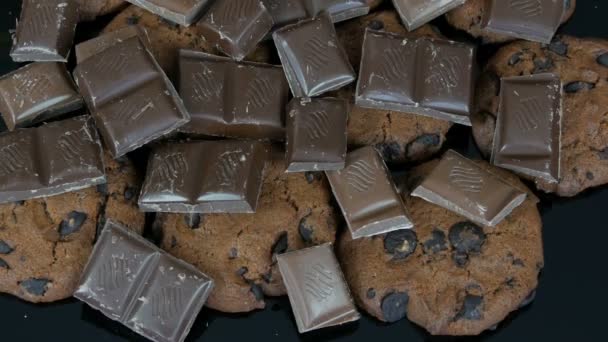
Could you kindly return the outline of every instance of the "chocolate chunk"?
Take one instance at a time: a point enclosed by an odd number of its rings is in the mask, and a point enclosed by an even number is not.
[[[381,153],[383,159],[390,163],[391,162],[399,159],[402,155],[402,149],[399,143],[392,141],[376,145],[377,150]]]
[[[312,226],[307,223],[307,220],[308,216],[306,216],[301,219],[298,225],[298,231],[301,238],[305,243],[309,244],[313,242],[313,236],[314,230]]]
[[[538,58],[534,59],[534,64],[535,66],[533,72],[534,74],[546,72],[553,68],[553,60],[549,57],[542,59]]]
[[[513,66],[519,63],[524,54],[521,52],[515,52],[509,59],[508,64],[509,66]]]
[[[568,45],[564,42],[558,37],[557,37],[553,39],[553,41],[548,45],[549,50],[561,56],[566,56],[568,51]]]
[[[526,266],[525,265],[523,260],[518,258],[515,258],[514,260],[513,258],[512,265],[522,267]]]
[[[418,155],[419,156],[427,154],[429,150],[433,150],[439,147],[441,142],[441,137],[437,134],[425,134],[418,137],[406,145],[406,155],[411,159],[418,159]]]
[[[384,27],[384,22],[383,22],[379,20],[373,20],[368,23],[367,28],[374,30],[382,30]]]
[[[448,236],[450,242],[452,246],[457,252],[467,254],[477,254],[481,252],[481,249],[486,239],[486,235],[481,227],[469,221],[465,221],[454,224],[450,229]]]
[[[77,287],[74,296],[110,318],[119,322],[148,339],[160,342],[180,342],[184,340],[191,326],[213,287],[213,281],[195,267],[170,255],[140,236],[113,222],[108,220],[94,248]]]
[[[354,239],[387,233],[393,231],[412,228],[413,224],[408,217],[401,197],[398,193],[386,166],[379,154],[374,148],[367,146],[354,151],[347,154],[345,169],[336,171],[326,171],[332,189],[347,222],[349,228]]]
[[[237,248],[232,247],[229,252],[229,259],[234,259],[238,257],[238,252]]]
[[[0,259],[0,268],[9,269],[10,269],[10,267],[6,261],[4,261],[1,257]]]
[[[112,32],[106,33],[89,40],[77,44],[75,50],[77,62],[79,64],[120,42],[133,38],[139,38],[142,44],[150,51],[152,51],[150,38],[148,32],[144,27],[136,26],[127,26]]]
[[[355,99],[356,106],[368,108],[413,113],[471,126],[470,115],[473,103],[475,58],[476,50],[473,45],[452,41],[427,38],[413,39],[381,31],[374,31],[367,29],[364,38],[360,72]]]
[[[596,152],[597,153],[600,160],[608,160],[608,147]]]
[[[412,192],[412,196],[419,197],[452,211],[482,225],[495,226],[505,218],[512,210],[520,205],[526,199],[526,193],[522,192],[487,170],[454,151],[449,149],[444,155],[438,164],[419,186]]]
[[[369,288],[366,293],[366,295],[367,299],[371,299],[375,298],[376,294],[376,292],[374,288]]]
[[[188,26],[197,21],[200,17],[202,11],[209,2],[208,0],[179,0],[175,1],[153,0],[126,0],[131,3],[155,14],[172,23],[173,25],[178,24]]]
[[[594,178],[594,174],[592,172],[588,171],[587,173],[586,171],[586,178],[589,180],[593,180]]]
[[[607,67],[608,67],[608,52],[605,52],[597,57],[596,62],[601,65]]]
[[[435,0],[430,1],[410,0],[393,0],[393,4],[400,16],[408,31],[412,31],[417,28],[449,11],[465,3],[465,0],[443,0],[439,1]]]
[[[96,191],[101,194],[103,195],[107,195],[108,191],[108,188],[107,183],[103,183],[105,184],[98,184],[96,187]]]
[[[8,243],[3,240],[0,240],[0,254],[2,254],[6,255],[12,253],[14,250]]]
[[[66,237],[66,236],[79,231],[87,218],[87,214],[82,212],[73,211],[68,214],[66,219],[62,220],[59,227],[59,233],[62,238]]]
[[[467,294],[464,300],[463,305],[459,312],[456,314],[455,320],[465,319],[466,320],[478,320],[482,319],[483,313],[482,315],[483,305],[483,297],[469,294]]]
[[[465,267],[467,264],[469,259],[468,254],[461,252],[456,252],[452,254],[452,259],[456,264],[459,267]]]
[[[365,15],[369,12],[368,0],[334,0],[330,1],[302,0],[262,0],[271,14],[276,28],[308,18],[314,17],[324,12],[328,12],[333,22],[335,23]]]
[[[272,248],[272,253],[273,255],[277,254],[281,254],[286,252],[288,248],[288,233],[284,231],[285,232],[281,232],[279,236],[275,242]]]
[[[406,316],[407,312],[407,306],[409,302],[409,295],[404,292],[391,292],[383,298],[381,304],[381,308],[383,315],[384,320],[390,323],[398,321],[402,319]]]
[[[286,121],[286,150],[287,172],[323,171],[330,170],[338,170],[344,168],[347,146],[347,129],[348,109],[346,100],[334,98],[320,98],[307,100],[293,99],[288,106],[288,113]]]
[[[264,294],[262,289],[259,285],[255,283],[251,283],[250,287],[250,291],[252,292],[254,296],[257,301],[261,301],[264,300]]]
[[[532,290],[524,300],[520,303],[519,308],[521,308],[529,305],[535,300],[537,292],[535,288],[534,290]]]
[[[283,254],[277,256],[277,263],[288,293],[299,332],[303,333],[312,330],[341,324],[357,320],[360,318],[353,301],[331,244],[327,243],[322,245]]]
[[[574,93],[578,92],[582,90],[590,90],[595,88],[595,84],[587,82],[581,81],[575,81],[567,84],[563,88],[566,93]]]
[[[184,215],[184,218],[188,227],[192,229],[196,229],[200,228],[201,222],[201,215],[198,213],[190,213]]]
[[[416,248],[417,244],[417,238],[416,233],[412,230],[397,230],[399,231],[394,231],[387,234],[384,239],[384,248],[386,253],[391,254],[393,260],[402,260],[406,258],[414,252]]]
[[[322,173],[318,172],[311,172],[309,171],[304,173],[305,177],[308,183],[309,184],[311,184],[315,181],[322,179]]]
[[[541,178],[553,183],[557,182],[560,177],[562,110],[561,82],[559,76],[554,74],[539,74],[533,75],[502,78],[501,84],[500,99],[493,147],[491,160],[494,165],[534,177]]]
[[[132,200],[136,195],[137,191],[137,189],[131,186],[127,186],[124,191],[124,199],[128,201]]]
[[[431,237],[423,243],[425,253],[430,253],[435,254],[441,251],[447,250],[447,244],[446,235],[444,231],[439,229],[434,228],[431,234]]]
[[[268,146],[258,141],[217,140],[219,141],[202,141],[167,144],[159,146],[151,154],[145,182],[138,202],[140,210],[151,212],[216,213],[253,213],[256,209],[264,171],[268,155]]]
[[[228,58],[191,50],[179,50],[179,91],[193,119],[178,130],[188,134],[199,135],[274,140],[285,140],[285,110],[289,96],[289,87],[282,67],[266,64],[246,62],[236,62]]]
[[[51,281],[47,279],[41,278],[32,278],[19,282],[19,284],[24,290],[32,295],[39,296],[44,296],[47,290],[47,286]]]
[[[236,273],[238,273],[236,274],[242,277],[248,272],[248,268],[243,266],[238,269]]]

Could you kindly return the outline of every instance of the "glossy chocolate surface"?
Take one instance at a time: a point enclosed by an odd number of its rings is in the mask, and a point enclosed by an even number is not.
[[[210,1],[208,0],[125,0],[131,3],[147,10],[167,20],[185,26],[191,25],[199,19],[205,7]]]
[[[447,12],[465,3],[465,0],[392,0],[395,7],[408,31],[411,31],[417,28]]]

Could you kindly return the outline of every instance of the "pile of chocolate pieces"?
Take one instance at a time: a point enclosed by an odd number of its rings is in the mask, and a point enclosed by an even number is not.
[[[72,0],[24,0],[11,57],[18,62],[34,62],[0,78],[0,110],[10,132],[0,135],[0,202],[5,203],[74,191],[106,182],[103,160],[104,148],[115,158],[178,133],[188,137],[208,138],[155,144],[149,159],[145,183],[138,199],[142,212],[215,213],[255,213],[264,171],[273,142],[285,142],[287,172],[324,171],[354,239],[414,227],[382,158],[372,146],[348,152],[346,130],[349,102],[323,95],[358,80],[355,104],[362,107],[412,112],[470,126],[475,68],[475,47],[459,42],[425,38],[413,40],[368,28],[365,36],[358,78],[336,36],[334,23],[368,13],[367,0],[289,0],[290,6],[276,6],[276,1],[244,0],[129,0],[134,4],[183,26],[196,25],[225,56],[183,49],[179,53],[179,80],[174,87],[151,53],[147,31],[134,25],[75,46],[77,65],[71,76],[65,64],[72,48],[80,7]],[[152,244],[109,220],[97,243],[74,296],[144,336],[157,341],[182,341],[213,287],[213,281],[192,266],[165,253]],[[559,156],[561,108],[560,79],[552,73],[503,79],[499,117],[492,160],[495,165],[554,181],[559,178]],[[330,244],[276,256],[300,332],[353,321],[359,317]],[[483,225],[495,225],[523,201],[526,195],[452,150],[448,152],[424,181],[413,191],[413,195],[453,211]],[[460,0],[393,0],[407,29],[413,29],[465,2]],[[484,24],[495,31],[547,42],[556,30],[533,30],[521,23],[502,20],[501,1],[493,1],[495,9]],[[241,61],[264,39],[273,39],[283,66],[277,66]],[[65,119],[65,115],[86,105],[91,114]],[[532,138],[525,133],[531,129],[538,131]]]

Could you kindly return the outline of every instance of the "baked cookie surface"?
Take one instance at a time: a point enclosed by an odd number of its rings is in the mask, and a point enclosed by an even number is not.
[[[354,99],[356,88],[356,83],[337,92],[338,96],[347,99],[351,102],[351,110],[349,114],[348,135],[348,142],[350,146],[355,147],[374,145],[382,154],[384,159],[390,163],[400,163],[427,159],[439,150],[445,141],[445,135],[452,125],[450,122],[419,115],[392,111],[363,108],[354,105]],[[437,30],[428,24],[412,32],[407,32],[395,11],[379,11],[353,20],[338,24],[336,28],[339,37],[355,70],[358,70],[361,58],[361,49],[366,28],[385,31],[407,36],[411,38],[424,37],[441,37]]]
[[[596,39],[584,39],[567,36],[557,36],[551,44],[547,45],[532,42],[520,41],[511,43],[503,47],[491,58],[478,82],[476,95],[477,111],[472,117],[474,137],[483,154],[489,157],[492,146],[496,119],[499,102],[500,78],[505,77],[550,72],[560,75],[563,85],[563,107],[561,149],[561,176],[558,183],[550,183],[541,179],[534,179],[538,189],[562,196],[573,196],[588,188],[608,183],[608,125],[606,121],[608,116],[608,40]]]
[[[515,40],[515,38],[487,31],[481,27],[487,2],[486,0],[467,0],[467,2],[463,5],[454,9],[446,14],[446,18],[449,24],[457,29],[465,31],[474,37],[481,38],[483,43],[501,43]],[[564,0],[567,8],[562,19],[562,23],[565,23],[574,13],[576,6],[576,0]]]
[[[126,159],[115,161],[106,155],[105,161],[108,183],[78,191],[50,197],[0,205],[0,292],[8,293],[30,302],[52,302],[70,297],[78,283],[83,269],[91,253],[98,229],[102,227],[106,219],[112,219],[141,234],[144,227],[145,215],[139,212],[136,201],[140,185],[139,179],[130,161]]]
[[[398,231],[376,237],[352,240],[348,232],[341,235],[338,242],[337,253],[356,302],[371,315],[383,321],[394,322],[406,317],[435,335],[475,335],[498,324],[511,312],[531,301],[538,283],[538,275],[543,266],[542,225],[539,213],[536,207],[537,199],[515,176],[505,171],[492,167],[485,162],[478,162],[481,167],[491,170],[514,186],[528,192],[527,200],[495,227],[481,227],[456,214],[418,198],[405,197],[407,207],[414,224],[414,229]],[[433,161],[414,168],[402,182],[403,192],[409,192],[426,176],[438,161]]]
[[[215,287],[206,305],[214,309],[225,312],[245,312],[265,308],[264,295],[275,296],[287,294],[276,261],[275,254],[335,241],[337,220],[328,183],[323,173],[285,173],[285,164],[281,154],[267,165],[257,209],[255,214],[219,214],[201,215],[179,214],[160,214],[154,227],[162,233],[161,247],[175,256],[197,267],[215,281]]]

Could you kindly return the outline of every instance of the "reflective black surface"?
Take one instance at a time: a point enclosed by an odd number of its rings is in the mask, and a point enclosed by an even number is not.
[[[589,190],[573,199],[562,199],[540,194],[543,201],[540,206],[544,224],[545,264],[536,299],[531,305],[512,315],[494,331],[472,339],[495,341],[541,340],[574,341],[582,340],[586,341],[605,340],[604,334],[608,307],[608,282],[606,274],[608,231],[608,187]],[[359,322],[342,327],[298,335],[287,298],[270,299],[266,310],[244,315],[226,315],[204,308],[194,325],[188,341],[288,341],[300,339],[306,341],[425,341],[449,341],[454,339],[429,336],[424,330],[405,320],[390,325],[382,324],[365,315]],[[144,341],[140,337],[74,299],[48,305],[32,305],[7,295],[0,295],[0,341],[100,341]],[[608,38],[608,0],[579,0],[576,15],[559,32],[583,37],[590,36]],[[2,0],[0,4],[0,75],[18,67],[8,56],[10,45],[9,29],[13,29],[20,5],[20,0]],[[449,145],[470,156],[478,155],[468,128],[456,127],[449,133]],[[81,26],[80,38],[94,34],[94,25]],[[479,55],[486,56],[492,53],[493,47],[486,47]],[[437,24],[444,29],[444,24],[440,19]]]

